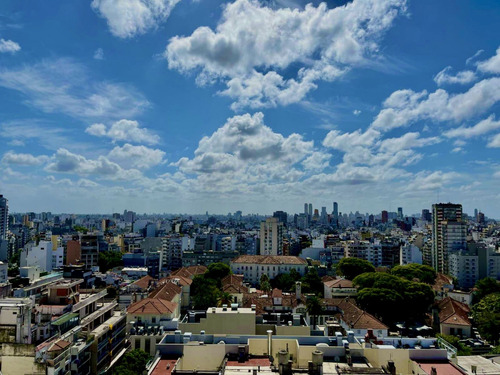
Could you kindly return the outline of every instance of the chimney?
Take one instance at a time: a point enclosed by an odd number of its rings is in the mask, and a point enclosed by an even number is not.
[[[273,331],[271,330],[267,330],[268,344],[268,355],[271,356],[272,356],[272,335]]]
[[[437,375],[437,369],[435,367],[431,367],[431,374],[429,375]]]
[[[299,300],[301,299],[301,283],[302,282],[298,281],[296,283],[296,299]]]

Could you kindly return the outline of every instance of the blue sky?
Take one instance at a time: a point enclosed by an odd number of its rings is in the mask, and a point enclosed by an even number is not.
[[[122,211],[187,213],[216,212],[270,213],[279,209],[300,213],[305,202],[332,210],[332,201],[339,201],[340,211],[377,212],[402,206],[406,213],[416,213],[439,200],[463,203],[466,213],[478,208],[491,217],[500,217],[500,41],[498,37],[499,1],[368,0],[313,2],[294,0],[238,0],[227,2],[207,0],[115,0],[26,2],[9,0],[0,2],[0,191],[9,199],[11,210],[94,213]]]

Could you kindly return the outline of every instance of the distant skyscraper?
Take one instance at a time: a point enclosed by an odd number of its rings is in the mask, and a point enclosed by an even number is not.
[[[275,217],[271,217],[261,222],[260,231],[260,255],[283,255],[283,240],[284,228],[282,223]]]
[[[381,213],[381,219],[382,223],[387,223],[388,221],[388,211],[384,210]]]
[[[287,225],[287,221],[288,215],[286,212],[282,211],[277,211],[273,213],[273,217],[278,218],[279,221],[285,225]]]
[[[309,203],[308,208],[308,212],[309,220],[311,220],[313,215],[313,207],[311,203]]]
[[[421,219],[426,221],[430,221],[432,220],[432,216],[429,210],[427,209],[423,209],[422,212]]]
[[[338,204],[337,202],[333,202],[333,224],[336,226],[338,226],[338,221],[339,215],[338,208]]]
[[[0,195],[0,240],[5,239],[7,238],[8,224],[8,200],[2,195]]]
[[[403,209],[402,207],[398,207],[398,219],[401,220],[403,219]]]
[[[307,215],[308,215],[308,203],[304,203],[304,214]]]
[[[448,258],[450,254],[466,249],[466,244],[467,226],[462,220],[462,208],[461,204],[443,203],[432,205],[432,257],[431,261],[434,269],[439,272],[448,274]]]
[[[474,220],[477,221],[478,221],[478,209],[476,209],[478,208],[474,209]]]
[[[326,207],[322,207],[321,216],[320,218],[321,224],[325,225],[328,224],[328,215],[326,209]]]

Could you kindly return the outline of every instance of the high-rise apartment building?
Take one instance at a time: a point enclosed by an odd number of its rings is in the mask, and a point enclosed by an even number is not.
[[[260,231],[260,255],[283,255],[283,240],[284,228],[283,224],[276,217],[271,217],[261,222]]]
[[[85,234],[80,237],[80,244],[81,260],[87,268],[96,267],[98,266],[99,248],[99,242],[97,234]]]
[[[2,195],[0,195],[0,240],[6,239],[7,237],[8,225],[8,200]]]
[[[388,221],[388,212],[385,210],[384,209],[381,213],[381,219],[382,223],[387,223]]]
[[[288,215],[286,212],[282,211],[275,211],[272,216],[276,218],[286,226],[287,224]]]
[[[466,241],[467,229],[466,225],[462,220],[462,208],[461,204],[443,203],[432,205],[432,252],[431,265],[436,271],[448,274],[449,266],[448,261],[449,255],[466,249]]]
[[[397,217],[399,220],[403,220],[403,209],[402,207],[398,207],[398,212]]]
[[[161,256],[160,261],[161,267],[170,270],[175,270],[182,267],[182,257],[183,251],[188,250],[189,246],[190,238],[188,237],[182,237],[178,235],[171,235],[163,238],[162,241],[162,245]],[[206,238],[200,236],[200,237],[195,240],[198,240],[198,249],[195,244],[195,250],[200,251],[204,251],[206,248],[205,243],[207,243]]]

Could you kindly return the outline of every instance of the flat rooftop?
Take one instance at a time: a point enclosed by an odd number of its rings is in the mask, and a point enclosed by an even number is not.
[[[255,316],[256,311],[251,309],[253,308],[243,308],[239,307],[235,310],[232,310],[231,307],[227,307],[224,311],[224,307],[216,307],[215,310],[217,314],[239,314],[237,313],[244,314],[254,314]],[[213,314],[213,307],[211,307],[207,309],[207,315],[212,314]]]

